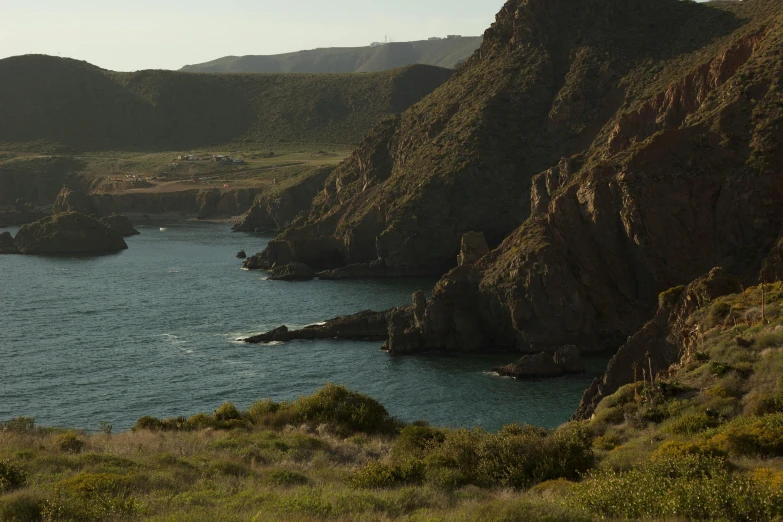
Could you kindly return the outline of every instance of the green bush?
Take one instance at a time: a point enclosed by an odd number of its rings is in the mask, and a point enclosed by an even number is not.
[[[448,489],[469,484],[481,487],[504,487],[523,489],[544,481],[560,478],[576,479],[593,465],[592,437],[583,424],[574,424],[552,432],[530,426],[510,425],[495,433],[489,433],[479,429],[439,431],[424,427],[408,427],[401,431],[405,434],[399,438],[391,452],[392,458],[390,463],[376,462],[371,463],[352,476],[352,484],[361,487],[388,487],[426,480],[434,485]]]
[[[235,405],[231,403],[226,402],[222,405],[215,411],[213,416],[215,420],[225,422],[225,421],[240,420],[244,417]]]
[[[309,424],[326,424],[343,434],[351,434],[356,432],[373,433],[394,433],[397,429],[397,424],[382,404],[367,396],[350,390],[343,386],[330,383],[314,394],[300,398],[292,405],[299,420]]]
[[[18,489],[24,486],[26,482],[26,475],[23,470],[7,460],[0,461],[0,493],[1,493]]]
[[[35,430],[35,423],[33,418],[18,417],[8,421],[0,422],[0,432],[5,431],[20,433],[27,433]]]
[[[55,438],[55,445],[62,451],[68,453],[80,453],[86,444],[84,440],[79,437],[75,432],[67,432],[59,435]]]
[[[674,306],[681,295],[685,288],[684,286],[676,286],[659,294],[659,299],[658,303],[660,308],[670,308]]]
[[[11,522],[37,522],[41,520],[44,507],[45,507],[45,499],[39,495],[25,491],[21,491],[3,497],[0,501],[0,520]]]
[[[680,457],[651,462],[622,473],[607,471],[590,475],[587,479],[573,487],[570,500],[575,505],[584,508],[599,518],[642,519],[661,519],[755,521],[770,521],[783,514],[783,491],[773,489],[744,474],[730,471],[724,460],[695,455],[685,455]]]
[[[47,502],[43,510],[43,519],[48,520],[69,520],[86,521],[114,519],[122,519],[137,516],[141,513],[141,506],[131,494],[134,488],[138,487],[138,478],[134,476],[101,473],[97,474],[83,473],[57,483],[55,487],[53,498]]]
[[[674,419],[665,429],[668,433],[687,435],[695,435],[703,432],[708,429],[717,427],[720,423],[720,418],[715,414],[709,411],[686,414]]]
[[[738,418],[725,426],[721,432],[713,437],[714,442],[722,445],[731,453],[737,455],[783,456],[783,414],[778,413],[761,417],[744,417]]]
[[[717,444],[709,440],[699,440],[693,442],[671,441],[664,442],[652,455],[651,460],[662,461],[683,457],[690,455],[725,458],[728,453]]]
[[[420,461],[410,461],[394,464],[389,464],[379,461],[372,461],[359,470],[352,474],[349,479],[349,483],[353,486],[359,488],[386,488],[421,482],[424,478],[426,470],[424,464]]]

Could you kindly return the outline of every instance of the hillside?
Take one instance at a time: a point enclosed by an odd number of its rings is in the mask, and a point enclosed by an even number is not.
[[[180,71],[187,72],[218,73],[325,73],[378,72],[414,64],[421,64],[449,68],[454,68],[473,54],[481,43],[482,37],[457,37],[422,41],[389,43],[381,46],[352,48],[324,48],[277,55],[261,56],[251,55],[238,57],[234,56],[223,57],[206,63],[184,66]]]
[[[543,1],[508,2],[486,34],[481,49],[444,86],[404,113],[377,126],[348,160],[338,167],[315,200],[308,220],[288,229],[251,261],[255,267],[300,260],[316,269],[380,275],[446,274],[420,314],[400,309],[388,347],[398,353],[500,349],[553,352],[563,345],[575,345],[584,351],[616,349],[654,314],[660,291],[689,283],[717,265],[756,285],[762,263],[777,242],[783,220],[781,187],[783,95],[780,84],[783,67],[783,4],[780,0],[698,3],[659,0],[655,2]],[[454,268],[464,232],[483,232],[492,251],[474,264]]]
[[[45,56],[29,55],[0,60],[0,150],[30,149],[95,151],[100,150],[178,150],[226,144],[267,147],[286,145],[351,145],[359,142],[364,134],[383,118],[406,109],[442,84],[452,73],[448,70],[426,66],[415,66],[374,74],[293,75],[271,74],[203,75],[164,71],[144,71],[133,73],[119,73],[103,70],[84,62]]]

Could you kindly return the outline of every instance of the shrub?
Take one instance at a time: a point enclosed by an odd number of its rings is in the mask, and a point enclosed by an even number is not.
[[[653,454],[651,458],[653,460],[662,461],[679,458],[692,455],[706,457],[718,457],[725,458],[728,453],[717,444],[709,440],[700,440],[693,442],[669,441],[663,443]]]
[[[392,433],[396,431],[397,424],[383,405],[368,396],[352,391],[341,385],[339,386],[329,383],[313,395],[302,397],[293,404],[296,413],[301,422],[312,424],[326,424],[343,434],[348,434],[356,432],[373,433]]]
[[[718,434],[713,437],[714,442],[722,445],[731,453],[737,455],[783,456],[783,414],[774,414],[761,417],[745,417],[737,418],[729,424]]]
[[[55,438],[55,445],[62,451],[68,453],[80,453],[86,444],[84,440],[78,437],[76,433],[71,432],[67,432],[61,434]]]
[[[235,405],[231,403],[226,402],[222,405],[215,411],[213,416],[215,420],[219,421],[223,421],[240,420],[244,417]]]
[[[0,461],[0,493],[1,493],[18,489],[24,486],[26,482],[26,474],[19,467],[6,460]]]
[[[141,511],[140,505],[130,493],[137,484],[137,477],[124,475],[83,473],[74,477],[62,481],[56,484],[53,498],[47,502],[43,510],[43,517],[47,520],[76,520],[85,521],[127,518],[137,516]]]
[[[783,346],[783,329],[769,332],[765,332],[759,333],[756,337],[755,341],[757,346],[761,349],[770,348],[774,348]]]
[[[388,488],[408,484],[421,482],[425,474],[425,465],[420,461],[411,461],[395,464],[390,464],[379,461],[372,461],[359,470],[352,474],[349,480],[350,484],[358,488]]]
[[[645,519],[676,519],[756,521],[771,520],[783,513],[783,493],[755,480],[750,476],[730,471],[723,460],[704,456],[686,455],[681,457],[651,462],[622,473],[607,471],[592,475],[572,488],[571,502],[586,509],[600,518]]]
[[[733,370],[733,368],[730,364],[721,362],[714,361],[710,365],[710,369],[711,373],[719,377],[723,377]]]
[[[705,431],[708,429],[717,427],[720,423],[718,416],[708,410],[704,412],[699,412],[687,414],[673,420],[664,430],[670,433],[688,435],[695,435]]]
[[[614,434],[605,434],[605,435],[598,437],[594,440],[593,445],[596,449],[607,451],[611,450],[620,445],[622,442],[618,435]]]
[[[35,430],[35,423],[33,418],[18,417],[8,421],[0,422],[0,431],[6,431],[20,433],[27,433]]]
[[[443,443],[447,436],[440,430],[435,429],[428,426],[413,425],[404,427],[400,432],[394,443],[392,450],[392,454],[398,458],[412,457],[421,458],[431,449]]]
[[[684,286],[676,286],[659,294],[659,299],[658,303],[660,308],[670,308],[674,306],[679,298],[683,292],[685,288]]]
[[[18,492],[5,496],[0,503],[0,520],[12,522],[39,522],[42,518],[42,513],[45,506],[45,499],[39,495],[28,492]]]

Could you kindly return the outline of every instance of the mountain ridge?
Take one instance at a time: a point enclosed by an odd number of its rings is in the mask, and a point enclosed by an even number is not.
[[[229,144],[275,146],[304,144],[330,144],[353,145],[380,120],[405,109],[439,86],[453,73],[449,70],[421,65],[370,74],[224,74],[208,75],[154,70],[125,73],[108,71],[84,62],[41,55],[28,55],[0,60],[0,148],[14,150],[44,146],[67,150],[175,150]]]
[[[183,72],[218,73],[325,73],[378,72],[414,64],[429,65],[453,69],[470,56],[480,45],[482,37],[460,37],[446,38],[407,42],[395,42],[365,47],[342,47],[313,49],[275,55],[259,55],[227,56],[199,64],[187,65],[179,70]]]

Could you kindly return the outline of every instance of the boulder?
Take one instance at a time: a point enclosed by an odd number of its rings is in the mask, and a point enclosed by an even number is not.
[[[245,251],[244,250],[240,250],[236,255],[236,258],[239,259],[246,259],[247,257],[247,255]]]
[[[473,264],[489,252],[489,248],[483,233],[469,232],[463,235],[461,240],[460,253],[458,257],[458,266]]]
[[[264,334],[245,339],[244,342],[254,344],[265,344],[273,342],[284,342],[292,339],[291,333],[287,327],[283,325]]]
[[[100,216],[99,212],[92,197],[79,190],[64,185],[58,194],[52,207],[52,213],[56,214],[72,212],[78,212],[89,216],[93,215]]]
[[[294,262],[283,266],[276,266],[271,271],[270,280],[283,281],[307,281],[315,278],[316,274],[309,266],[303,263],[298,263]]]
[[[524,356],[523,358],[506,366],[493,368],[492,371],[504,376],[513,377],[517,379],[536,379],[555,378],[570,374],[584,373],[586,369],[579,357],[579,350],[574,346],[566,346],[553,353],[543,352]]]
[[[6,231],[0,234],[0,254],[14,254],[18,252],[14,244],[14,239],[10,233]]]
[[[100,220],[100,221],[111,228],[124,237],[128,237],[140,234],[134,227],[130,219],[125,216],[113,214]]]
[[[51,216],[21,227],[14,240],[15,247],[20,253],[29,255],[54,254],[95,254],[115,252],[127,249],[127,245],[119,233],[97,220],[77,212],[70,212]]]

